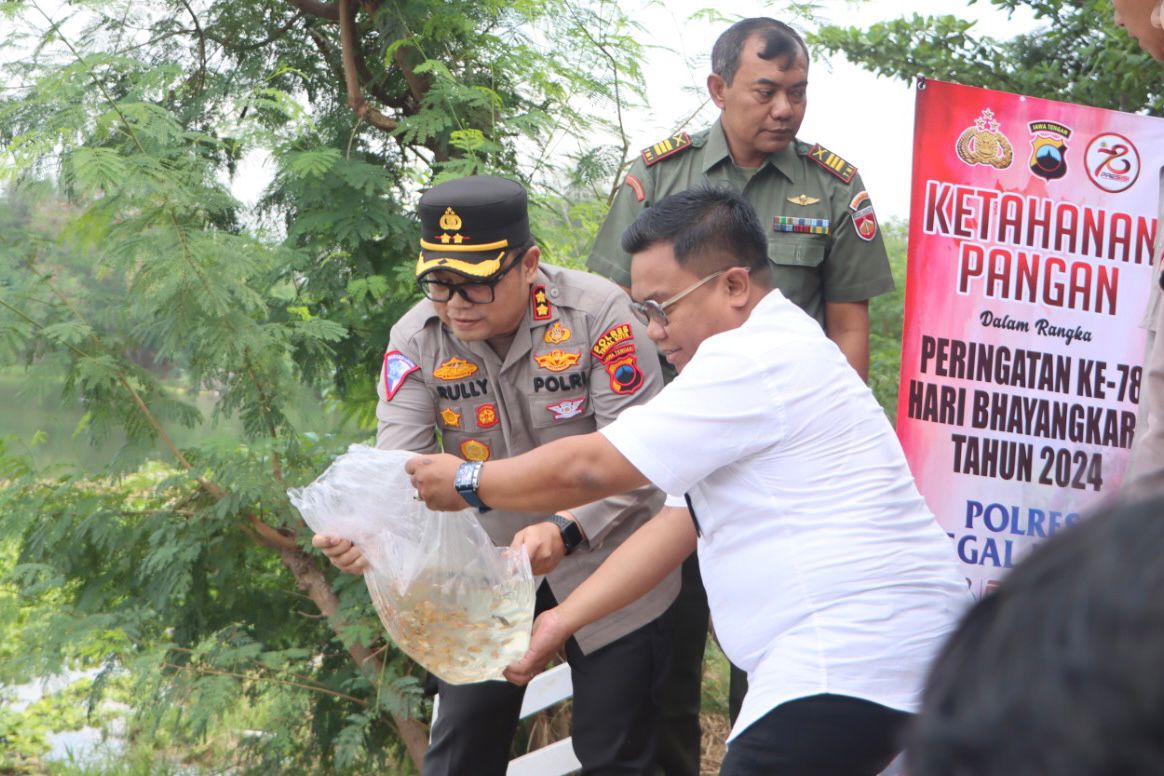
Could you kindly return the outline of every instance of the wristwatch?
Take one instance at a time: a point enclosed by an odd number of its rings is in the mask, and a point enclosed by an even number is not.
[[[565,549],[565,554],[569,555],[583,542],[584,538],[581,529],[575,521],[558,514],[555,514],[547,518],[547,522],[553,523],[559,527],[560,533]]]
[[[482,513],[492,510],[481,499],[477,493],[479,485],[481,471],[484,463],[480,461],[463,462],[458,468],[454,482],[454,488],[468,504]]]

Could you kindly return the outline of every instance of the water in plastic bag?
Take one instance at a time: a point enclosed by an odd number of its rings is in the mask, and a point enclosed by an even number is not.
[[[515,553],[494,546],[472,511],[433,512],[416,498],[403,464],[415,454],[404,451],[386,451],[354,444],[311,485],[287,493],[313,531],[351,540],[367,558],[369,567],[364,576],[376,611],[395,644],[441,680],[455,684],[500,679],[503,668],[521,657],[528,647],[534,607],[534,583],[525,549]]]

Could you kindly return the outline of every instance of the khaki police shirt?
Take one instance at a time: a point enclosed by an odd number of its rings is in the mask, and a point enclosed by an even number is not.
[[[645,402],[663,387],[656,350],[630,312],[626,295],[610,281],[582,272],[541,264],[524,319],[504,358],[499,356],[484,342],[462,342],[443,326],[429,300],[421,300],[392,327],[385,363],[378,384],[378,447],[428,453],[442,450],[466,459],[489,460],[512,457],[559,438],[589,433],[610,423],[626,407]],[[662,507],[664,495],[653,487],[646,487],[571,510],[589,540],[562,561],[547,578],[557,601],[563,600],[617,547]],[[626,607],[580,630],[575,638],[587,654],[661,616],[678,591],[678,571],[649,593]],[[518,530],[546,519],[546,514],[526,514],[494,510],[479,517],[495,545],[508,546]],[[409,373],[408,361],[420,368]]]
[[[824,302],[860,302],[893,290],[894,284],[880,229],[867,241],[857,231],[854,220],[871,216],[858,196],[864,193],[864,185],[855,170],[849,183],[808,158],[813,146],[798,140],[783,151],[772,155],[751,175],[734,165],[719,121],[691,138],[691,146],[664,157],[647,167],[641,155],[632,165],[617,194],[587,262],[588,267],[622,285],[630,287],[630,257],[621,248],[622,233],[644,209],[664,197],[704,183],[729,186],[754,206],[768,235],[768,255],[775,285],[786,296],[824,326]],[[781,217],[827,221],[827,234],[776,231],[776,220]]]

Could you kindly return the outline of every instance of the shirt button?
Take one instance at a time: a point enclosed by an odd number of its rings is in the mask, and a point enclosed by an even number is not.
[[[549,289],[549,295],[554,298],[558,297],[559,295],[559,291],[556,287]]]

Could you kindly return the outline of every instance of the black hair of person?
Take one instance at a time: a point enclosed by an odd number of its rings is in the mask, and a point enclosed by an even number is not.
[[[713,47],[711,57],[711,71],[719,76],[730,86],[740,65],[740,60],[744,46],[751,37],[759,35],[765,44],[758,56],[767,61],[782,59],[790,65],[798,53],[802,53],[807,64],[810,60],[806,45],[797,31],[780,21],[767,17],[755,17],[738,21],[720,35]]]
[[[1012,776],[1019,774],[1066,776],[1155,776],[1164,772],[1164,510],[1164,498],[1109,504],[1041,544],[967,613],[930,668],[920,713],[910,728],[906,741],[907,771],[912,776]]]
[[[752,271],[753,281],[770,285],[767,252],[767,239],[754,208],[738,194],[728,188],[699,186],[664,198],[642,212],[622,235],[622,248],[629,254],[639,253],[658,242],[670,243],[677,263],[702,275],[735,266],[743,266]]]

